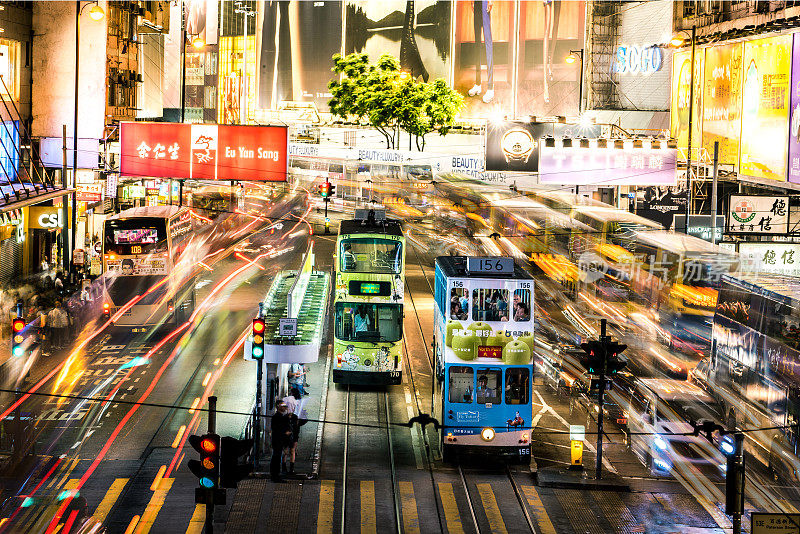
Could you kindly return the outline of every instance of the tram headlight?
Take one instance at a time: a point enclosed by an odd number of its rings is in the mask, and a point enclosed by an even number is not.
[[[493,440],[495,436],[495,431],[491,428],[484,428],[481,432],[481,437],[483,440],[488,442]]]

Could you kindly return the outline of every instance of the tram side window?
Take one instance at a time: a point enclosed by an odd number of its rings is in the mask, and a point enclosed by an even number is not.
[[[530,289],[518,289],[514,291],[513,300],[513,320],[518,322],[529,321],[531,317],[531,304]]]
[[[473,320],[484,321],[509,321],[509,292],[505,289],[488,289],[480,288],[473,290],[472,314]]]
[[[501,400],[502,374],[501,370],[497,369],[483,368],[477,368],[477,402],[480,404],[500,404]]]
[[[471,403],[473,400],[474,376],[473,368],[468,366],[450,366],[449,385],[449,402],[454,403]]]
[[[505,397],[506,404],[514,405],[525,404],[529,403],[529,370],[525,368],[512,368],[506,370]]]
[[[468,290],[463,288],[452,288],[450,295],[450,318],[454,320],[466,320],[468,317]]]

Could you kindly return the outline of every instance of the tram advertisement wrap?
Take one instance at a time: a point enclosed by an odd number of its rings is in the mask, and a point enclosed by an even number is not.
[[[107,260],[107,267],[109,271],[118,276],[166,275],[168,272],[166,258],[153,256],[139,257],[132,257],[119,257],[113,260]]]

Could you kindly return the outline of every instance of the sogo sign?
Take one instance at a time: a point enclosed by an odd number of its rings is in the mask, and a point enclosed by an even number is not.
[[[127,122],[121,124],[121,175],[214,180],[287,181],[287,128],[283,126],[252,126]]]
[[[648,75],[661,70],[663,63],[663,54],[661,48],[655,45],[646,47],[630,46],[619,46],[617,50],[616,62],[614,65],[614,71],[623,74],[637,74]]]

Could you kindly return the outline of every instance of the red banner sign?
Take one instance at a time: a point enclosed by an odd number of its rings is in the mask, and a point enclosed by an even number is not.
[[[478,354],[478,358],[489,358],[502,359],[502,347],[492,346],[478,346],[477,349]]]
[[[121,124],[121,174],[127,176],[141,176],[214,180],[287,181],[287,155],[288,137],[287,128],[282,126],[254,126],[127,122]]]

